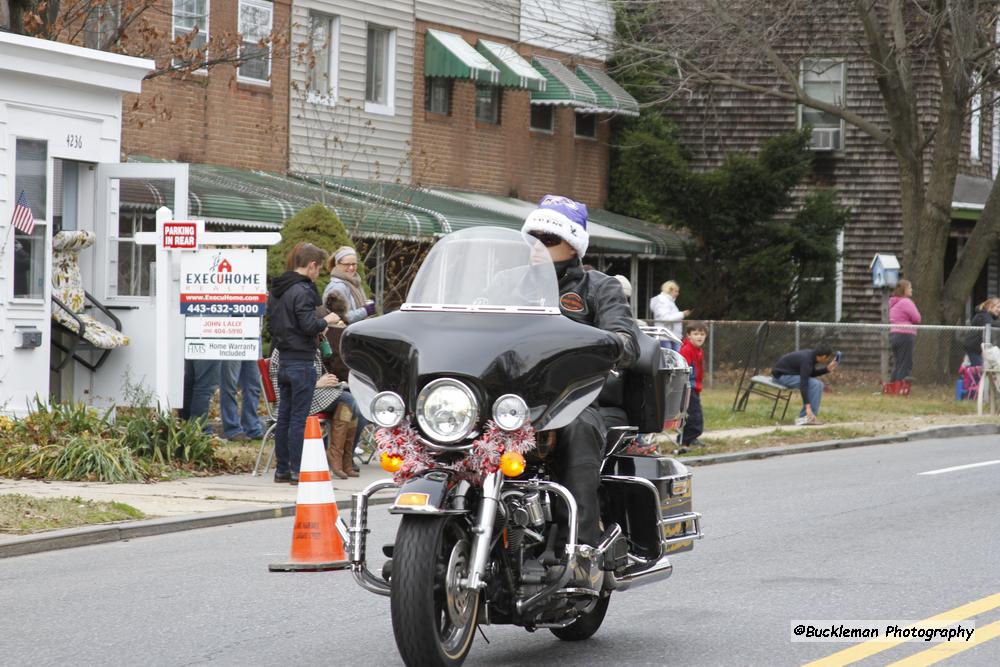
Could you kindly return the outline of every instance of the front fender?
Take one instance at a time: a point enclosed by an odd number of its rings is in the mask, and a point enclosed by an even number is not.
[[[448,515],[466,514],[471,512],[467,496],[472,486],[465,480],[455,480],[453,472],[442,470],[432,470],[420,474],[404,482],[398,491],[395,499],[388,511],[392,514]]]

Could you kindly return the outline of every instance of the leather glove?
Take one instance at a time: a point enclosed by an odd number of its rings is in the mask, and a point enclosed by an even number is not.
[[[366,302],[364,307],[367,315],[370,316],[374,315],[376,310],[376,305],[374,301],[368,300],[370,301]]]

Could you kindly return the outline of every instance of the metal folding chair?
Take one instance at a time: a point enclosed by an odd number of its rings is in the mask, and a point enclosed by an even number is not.
[[[265,420],[265,429],[252,474],[256,476],[266,474],[271,467],[274,456],[274,434],[277,424],[278,398],[276,389],[270,380],[270,359],[262,358],[257,360],[262,391],[265,398],[266,415]],[[329,430],[331,415],[322,412],[315,415],[319,417],[325,441],[329,442]],[[265,452],[270,447],[265,466],[262,470],[260,466]]]

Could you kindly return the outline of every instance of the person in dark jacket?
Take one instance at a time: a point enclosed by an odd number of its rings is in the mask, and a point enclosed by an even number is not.
[[[987,299],[977,307],[977,311],[970,322],[970,326],[980,327],[980,331],[968,332],[963,339],[963,347],[968,357],[971,366],[983,366],[982,348],[983,336],[981,329],[987,325],[994,326],[1000,314],[1000,298],[992,297]]]
[[[787,388],[800,390],[803,406],[795,423],[799,425],[821,425],[818,417],[824,384],[816,378],[836,369],[839,363],[832,359],[832,348],[828,345],[822,344],[813,349],[804,349],[795,351],[782,356],[772,369],[772,375],[777,383]]]
[[[272,282],[267,306],[268,324],[272,346],[279,350],[282,359],[278,379],[281,396],[275,433],[275,454],[277,461],[274,482],[290,482],[297,485],[301,459],[305,424],[310,408],[317,379],[314,363],[318,337],[331,324],[340,319],[333,313],[322,319],[314,311],[320,303],[319,293],[314,283],[328,256],[325,251],[309,243],[300,243],[294,247],[289,256],[286,271]]]
[[[627,367],[633,363],[639,356],[638,338],[639,332],[619,281],[596,270],[585,271],[581,263],[589,242],[587,227],[588,214],[586,205],[564,197],[545,195],[536,209],[527,216],[521,231],[544,244],[554,264],[559,283],[561,313],[573,320],[611,332],[621,344],[619,367]],[[592,406],[585,409],[573,423],[556,431],[556,444],[553,454],[553,471],[562,484],[573,494],[578,506],[578,539],[581,544],[595,545],[600,541],[598,492],[606,426],[596,407]]]

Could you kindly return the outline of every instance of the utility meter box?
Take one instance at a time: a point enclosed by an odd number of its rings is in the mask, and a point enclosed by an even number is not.
[[[29,349],[41,347],[42,342],[42,332],[38,329],[34,327],[15,327],[15,349]]]
[[[899,279],[900,265],[896,255],[879,253],[874,256],[870,266],[873,286],[877,288],[895,288]]]

